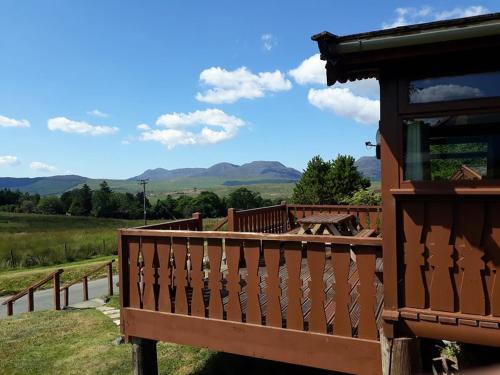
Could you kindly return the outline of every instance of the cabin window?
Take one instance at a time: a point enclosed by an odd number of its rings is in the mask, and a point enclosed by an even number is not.
[[[403,121],[404,131],[404,180],[425,181],[500,179],[500,114],[482,114],[480,115],[462,115],[407,119]]]
[[[415,80],[409,82],[409,102],[413,104],[418,103],[426,103],[480,98],[500,96],[500,72],[485,72],[483,73],[471,74],[456,76],[449,76]]]

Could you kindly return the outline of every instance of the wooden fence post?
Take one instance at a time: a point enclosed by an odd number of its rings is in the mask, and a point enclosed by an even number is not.
[[[235,212],[234,208],[228,208],[227,215],[228,222],[227,223],[227,230],[231,232],[237,231],[235,220]]]
[[[88,278],[89,277],[85,276],[83,278],[83,286],[82,284],[83,290],[83,300],[86,301],[88,300]]]
[[[54,275],[53,279],[54,295],[54,304],[55,310],[60,310],[60,273],[58,272],[57,271]]]
[[[111,262],[109,263],[108,264],[108,295],[111,296],[113,295],[113,277],[112,262]]]
[[[141,338],[131,337],[133,363],[134,375],[156,375],[158,374],[156,341]]]
[[[67,307],[68,307],[69,303],[69,288],[64,288],[64,306]]]
[[[384,335],[383,330],[380,330],[380,338],[382,361],[382,375],[411,375],[420,374],[422,370],[422,367],[420,351],[420,343],[419,339],[406,337],[389,339]]]
[[[196,212],[192,214],[192,218],[198,220],[197,230],[200,231],[204,230],[203,229],[203,221],[201,213],[197,212]]]
[[[11,301],[10,300],[7,304],[7,312],[8,316],[12,316],[13,314],[13,302]]]
[[[28,291],[28,312],[30,312],[34,311],[34,292],[33,288],[29,288]]]

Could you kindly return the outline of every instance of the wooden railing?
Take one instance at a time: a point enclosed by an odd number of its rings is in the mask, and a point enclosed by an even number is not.
[[[296,226],[297,220],[322,212],[337,213],[349,213],[356,216],[357,223],[361,229],[373,229],[378,233],[380,232],[382,219],[382,206],[367,206],[361,205],[357,206],[345,205],[308,205],[288,204],[287,207],[289,221],[293,229]]]
[[[27,288],[3,302],[2,305],[7,305],[7,312],[8,316],[13,315],[13,306],[15,301],[24,296],[28,294],[28,312],[34,311],[34,292],[49,281],[53,279],[54,298],[53,296],[54,306],[55,310],[60,310],[60,276],[62,272],[63,274],[63,269],[58,269],[34,284],[31,285]]]
[[[109,297],[113,295],[113,272],[112,268],[114,259],[110,261],[95,268],[84,275],[83,277],[61,287],[64,292],[64,305],[65,307],[69,306],[69,288],[74,285],[82,282],[83,300],[86,301],[89,299],[88,294],[88,281],[89,277],[93,275],[102,269],[107,267],[108,292]]]
[[[258,208],[245,210],[236,210],[232,208],[228,209],[228,231],[241,232],[272,233],[286,233],[290,228],[287,213],[287,207],[285,203],[278,205]]]
[[[378,340],[378,321],[381,314],[383,297],[382,284],[376,276],[377,255],[381,254],[381,239],[337,236],[285,235],[250,233],[169,231],[155,232],[137,229],[121,230],[120,263],[120,278],[122,282],[122,307],[236,322],[347,337],[355,337],[370,340]],[[245,267],[241,267],[243,255]]]
[[[182,219],[163,223],[153,224],[137,227],[137,229],[162,230],[180,230],[203,231],[203,221],[202,217],[200,213],[193,213],[192,218],[186,219]]]
[[[459,196],[444,198],[439,196],[415,197],[400,197],[397,206],[400,219],[397,230],[399,235],[398,252],[401,273],[398,282],[400,304],[398,309],[387,309],[384,313],[384,318],[388,321],[404,321],[404,325],[414,334],[418,336],[488,345],[500,346],[500,206],[497,196],[493,199],[471,196],[467,197]]]

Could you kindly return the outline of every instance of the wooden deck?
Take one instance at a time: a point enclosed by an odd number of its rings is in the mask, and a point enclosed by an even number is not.
[[[325,313],[327,324],[327,333],[333,333],[333,321],[335,316],[334,285],[335,276],[331,263],[331,253],[329,249],[326,256],[327,262],[323,276],[325,299]],[[357,338],[357,330],[360,316],[359,295],[359,275],[355,262],[351,260],[349,271],[349,293],[350,297],[349,316],[352,323],[352,336]],[[301,279],[303,283],[301,287],[301,292],[304,297],[300,300],[304,323],[303,330],[308,332],[311,313],[311,301],[309,284],[311,280],[307,260],[303,259],[301,263]],[[381,329],[382,319],[383,293],[382,274],[383,262],[382,258],[377,258],[376,264],[377,274],[375,281],[376,289],[376,305],[375,309],[377,328]],[[280,302],[282,321],[282,328],[287,328],[288,297],[287,290],[288,273],[286,265],[281,265],[279,271],[281,295]],[[264,264],[259,270],[259,276],[260,280],[259,287],[262,292],[258,298],[262,313],[261,325],[266,325],[267,299],[267,281],[268,273]],[[242,321],[246,323],[247,305],[248,299],[245,280],[248,276],[247,268],[240,268],[240,274],[241,280],[240,285],[243,290],[239,293],[242,315]],[[229,300],[229,292],[224,288],[221,292],[223,307],[223,319],[227,321],[227,315]],[[205,317],[208,317],[209,293],[208,283],[210,279],[204,278],[204,299]],[[192,287],[186,287],[189,310],[191,309],[192,293]],[[226,287],[228,274],[227,270],[222,273],[224,279],[223,283]],[[172,305],[175,312],[175,287],[173,293]]]
[[[378,333],[380,328],[383,302],[381,239],[340,236],[163,230],[130,229],[121,231],[120,268],[123,284],[120,296],[122,300],[122,328],[125,335],[206,347],[216,350],[351,373],[380,374],[380,348]]]

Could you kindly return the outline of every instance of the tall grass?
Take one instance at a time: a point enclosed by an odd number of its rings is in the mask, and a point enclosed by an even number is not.
[[[17,214],[0,212],[0,269],[23,267],[45,266],[85,259],[103,255],[112,255],[117,253],[117,229],[139,225],[143,222],[138,220],[100,219],[96,218],[25,214]]]

